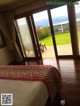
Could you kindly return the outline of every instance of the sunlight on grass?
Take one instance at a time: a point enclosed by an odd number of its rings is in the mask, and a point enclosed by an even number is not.
[[[40,41],[40,43],[45,44],[47,46],[52,46],[53,45],[52,36],[51,35],[47,37]]]
[[[68,32],[69,33],[56,34],[55,37],[57,45],[70,44],[71,42],[70,37],[70,33]],[[42,43],[46,45],[47,46],[52,46],[53,44],[52,38],[53,37],[49,36],[44,39],[39,42]]]

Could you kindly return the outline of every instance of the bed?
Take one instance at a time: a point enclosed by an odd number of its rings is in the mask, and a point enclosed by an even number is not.
[[[9,66],[5,65],[1,65],[0,68],[0,94],[3,93],[12,93],[13,95],[13,106],[45,106],[46,102],[48,98],[49,97],[50,97],[51,103],[51,105],[53,105],[55,96],[56,96],[57,92],[59,92],[62,86],[61,76],[60,75],[58,71],[55,67],[46,65],[45,66],[43,65],[37,65],[19,66],[21,65],[16,66],[8,65]]]

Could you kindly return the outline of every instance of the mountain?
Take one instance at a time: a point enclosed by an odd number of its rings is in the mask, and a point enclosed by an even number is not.
[[[49,20],[45,19],[38,21],[35,22],[35,26],[48,26],[49,24]]]
[[[56,17],[52,18],[52,22],[55,24],[57,24],[63,22],[68,21],[68,17],[66,16],[59,16],[61,17]],[[45,26],[49,26],[49,20],[47,19],[42,19],[44,20],[36,21],[35,24],[36,26],[40,26],[44,27]],[[77,13],[76,16],[77,19],[80,18],[80,13]]]

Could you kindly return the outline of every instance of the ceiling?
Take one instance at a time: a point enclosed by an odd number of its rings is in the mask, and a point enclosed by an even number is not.
[[[0,7],[8,5],[14,3],[18,1],[21,1],[19,0],[0,0]]]
[[[32,3],[38,0],[0,0],[0,12],[4,12],[9,10],[17,8],[26,4]]]
[[[40,1],[40,0],[0,0],[0,12],[4,12],[18,8],[23,6],[27,4],[27,5],[31,3],[34,3]],[[71,1],[69,0],[50,0],[53,1]],[[46,0],[41,0],[43,1],[48,1]],[[77,0],[72,0],[75,1]],[[78,1],[79,1],[80,0],[78,0]]]

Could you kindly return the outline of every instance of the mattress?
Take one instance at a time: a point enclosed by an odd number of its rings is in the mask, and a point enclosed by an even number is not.
[[[39,81],[29,81],[15,80],[6,80],[0,79],[0,94],[3,93],[12,93],[13,95],[13,106],[45,106],[47,100],[49,95],[48,94],[47,88],[46,87],[44,83]],[[1,103],[0,105],[1,106]]]
[[[31,81],[33,81],[34,82],[39,81],[38,83],[42,83],[41,82],[43,83],[40,85],[38,84],[38,86],[33,83],[33,84],[33,87],[32,84],[30,88],[29,84],[25,83],[26,84],[27,84],[25,88],[26,90],[29,89],[27,90],[31,90],[29,91],[31,92],[27,91],[24,93],[24,90],[25,89],[22,89],[25,86],[21,85],[21,87],[19,87],[18,86],[18,82],[17,85],[15,82],[13,86],[15,89],[19,88],[17,89],[21,89],[23,90],[21,92],[23,93],[22,95],[19,91],[18,94],[19,94],[19,97],[16,98],[16,100],[18,99],[17,103],[18,101],[22,102],[19,100],[24,100],[21,105],[21,102],[19,106],[26,106],[26,105],[28,106],[32,105],[30,106],[44,106],[45,104],[46,103],[42,103],[44,102],[47,101],[42,98],[44,97],[46,100],[46,96],[45,98],[44,93],[45,95],[47,94],[41,91],[45,91],[44,86],[43,88],[41,85],[43,84],[43,85],[45,84],[47,90],[46,91],[48,91],[50,99],[51,105],[52,106],[54,106],[55,97],[57,93],[61,90],[62,86],[62,82],[61,77],[59,72],[55,67],[48,65],[26,65],[28,66],[24,65],[16,65],[18,66],[14,65],[15,66],[11,65],[7,66],[8,65],[1,65],[0,68],[0,79],[3,79],[7,81],[7,80],[9,81],[10,80],[14,80],[10,83],[11,85],[6,86],[6,84],[5,86],[6,82],[3,87],[4,88],[1,88],[2,86],[0,88],[0,89],[4,89],[6,87],[8,87],[10,89],[9,87],[13,88],[12,87],[12,82],[16,80],[16,81],[20,81],[19,80],[23,82],[28,81],[31,83],[32,83]],[[27,102],[25,105],[22,104],[24,103]],[[14,106],[18,106],[19,105],[12,105]],[[25,94],[24,98],[23,96],[22,98],[23,95],[24,94]],[[25,97],[26,96],[26,99],[24,99]],[[15,95],[17,93],[16,91]],[[9,82],[7,83],[8,84],[9,84]],[[41,101],[43,100],[43,102]],[[34,100],[34,104],[33,102]],[[13,90],[14,92],[14,89]],[[18,91],[20,90],[18,90],[17,90]],[[28,92],[30,93],[27,93]],[[29,101],[30,100],[32,101]]]

